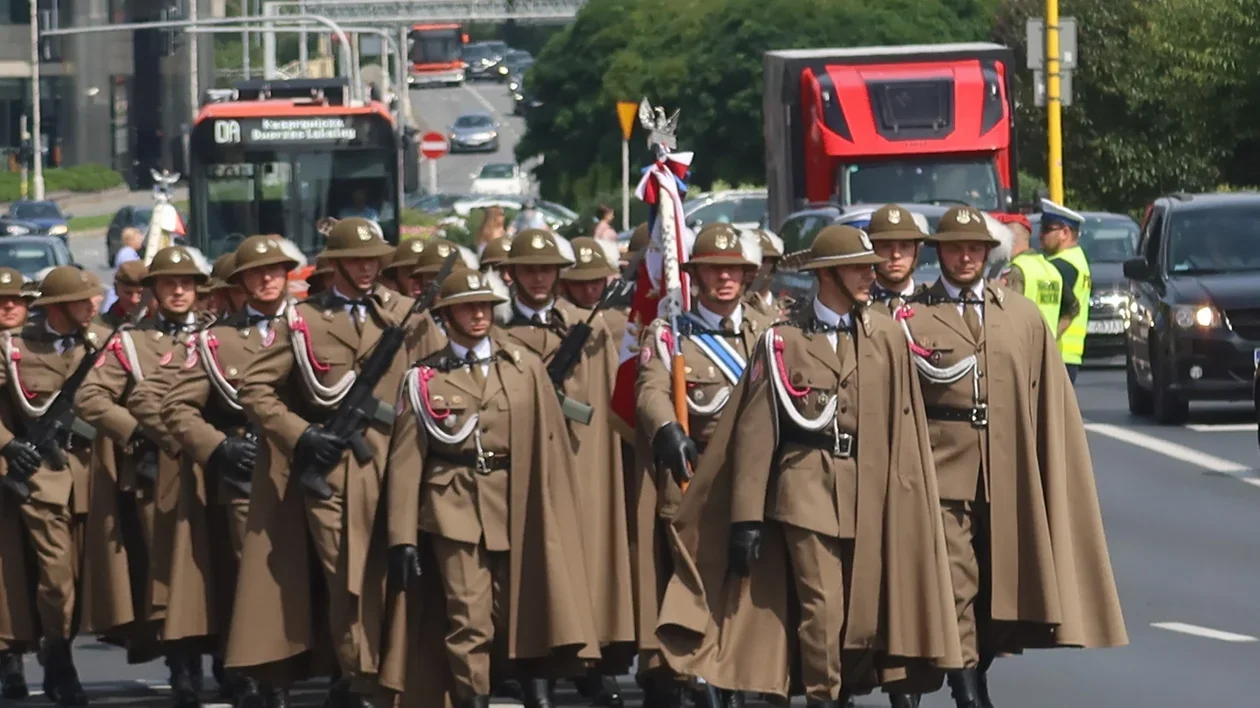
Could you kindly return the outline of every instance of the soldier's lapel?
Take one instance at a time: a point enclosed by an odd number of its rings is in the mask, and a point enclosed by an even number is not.
[[[864,330],[861,334],[852,334],[846,337],[841,333],[837,333],[838,341],[838,347],[846,347],[846,354],[840,364],[839,375],[839,380],[843,382],[851,376],[857,369],[859,351],[856,339],[864,336]],[[856,328],[857,331],[861,331],[861,324],[859,323]]]
[[[829,338],[822,333],[804,335],[807,342],[806,349],[811,355],[838,375],[842,375],[841,364],[831,343]]]
[[[745,316],[741,328],[741,342],[740,353],[745,359],[746,363],[750,361],[759,339],[764,334],[764,330],[755,322]]]
[[[469,367],[463,366],[450,371],[447,375],[448,382],[453,386],[460,389],[471,396],[471,400],[479,402],[482,401],[483,391],[477,384],[468,368]],[[480,406],[470,406],[470,408],[475,409]]]
[[[976,343],[969,329],[963,320],[957,303],[945,302],[931,307],[933,315],[940,322],[956,332],[968,342]],[[939,279],[929,290],[932,296],[940,298],[950,298],[949,294]]]
[[[324,323],[330,335],[357,352],[361,338],[351,318],[353,316],[339,307],[337,308],[320,310],[318,316]],[[319,342],[313,342],[317,348]],[[316,349],[315,353],[318,358],[319,353]]]
[[[508,337],[526,347],[542,358],[546,352],[547,338],[547,328],[526,324],[507,327],[503,330]]]
[[[388,322],[388,315],[378,309],[377,314],[369,313],[362,326],[362,333],[359,337],[356,353],[357,358],[361,359],[367,355],[380,340],[383,333],[383,329],[377,317]]]

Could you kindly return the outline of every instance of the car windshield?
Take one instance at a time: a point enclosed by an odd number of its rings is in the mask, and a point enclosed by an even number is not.
[[[902,203],[940,204],[945,205],[966,203],[980,210],[995,211],[999,209],[1000,194],[995,167],[989,159],[955,159],[937,158],[920,160],[890,160],[840,166],[837,181],[839,202],[846,205],[865,203],[875,204]]]
[[[1260,270],[1260,204],[1231,204],[1221,206],[1173,213],[1170,218],[1169,235],[1169,266],[1173,273],[1209,273]]]
[[[483,115],[462,115],[455,122],[455,128],[471,128],[490,127],[493,122],[489,116]]]
[[[0,262],[17,270],[27,277],[32,277],[42,269],[57,265],[53,251],[49,246],[34,244],[6,244],[0,241]]]
[[[513,165],[507,164],[489,164],[482,167],[478,178],[485,179],[511,179],[514,175],[514,169]]]
[[[463,58],[465,61],[476,60],[490,57],[492,53],[490,49],[483,45],[469,45],[463,48]]]
[[[12,206],[12,212],[15,217],[21,219],[58,219],[63,217],[59,209],[55,204],[43,202],[29,202],[27,203],[17,203]]]

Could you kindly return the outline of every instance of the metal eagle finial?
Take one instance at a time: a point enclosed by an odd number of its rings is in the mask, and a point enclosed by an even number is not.
[[[678,120],[680,110],[675,110],[672,116],[667,117],[664,109],[658,106],[654,108],[645,97],[641,102],[639,108],[639,117],[641,125],[649,132],[648,142],[649,146],[661,150],[673,150],[677,148],[676,136]]]

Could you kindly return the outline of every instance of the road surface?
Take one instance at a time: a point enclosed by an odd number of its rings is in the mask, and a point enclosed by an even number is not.
[[[1194,406],[1188,425],[1167,427],[1132,418],[1127,412],[1122,369],[1086,369],[1078,379],[1078,394],[1087,427],[1110,549],[1131,640],[1131,646],[1115,650],[1035,652],[1023,657],[999,660],[991,675],[992,692],[997,705],[1039,708],[1131,706],[1181,708],[1188,705],[1254,705],[1260,652],[1260,605],[1254,599],[1260,591],[1260,554],[1255,540],[1260,526],[1260,464],[1255,419],[1250,406]],[[130,706],[154,692],[133,681],[165,682],[166,670],[158,663],[128,668],[120,651],[97,646],[77,652],[82,674],[94,695],[121,692]],[[99,240],[70,240],[80,261],[101,263]],[[924,699],[923,708],[946,708],[952,704],[945,690]],[[457,99],[469,89],[416,92],[417,96],[444,92]],[[866,697],[859,706],[887,706],[879,697]],[[33,684],[38,685],[38,668],[30,661]]]
[[[459,88],[417,88],[410,91],[414,114],[422,132],[432,130],[448,134],[449,128],[460,115],[473,112],[490,113],[500,124],[500,144],[497,152],[449,154],[437,161],[437,193],[467,193],[471,187],[473,174],[487,163],[499,162],[516,163],[514,152],[517,143],[525,130],[524,119],[511,115],[513,102],[506,85],[495,82],[470,82]],[[429,186],[429,167],[422,158],[420,177],[422,186],[427,190]]]

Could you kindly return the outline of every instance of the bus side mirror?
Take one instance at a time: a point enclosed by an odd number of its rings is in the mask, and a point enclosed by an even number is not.
[[[1122,267],[1124,276],[1128,279],[1138,281],[1144,281],[1150,279],[1150,269],[1148,264],[1145,259],[1141,257],[1128,259],[1124,262]]]

